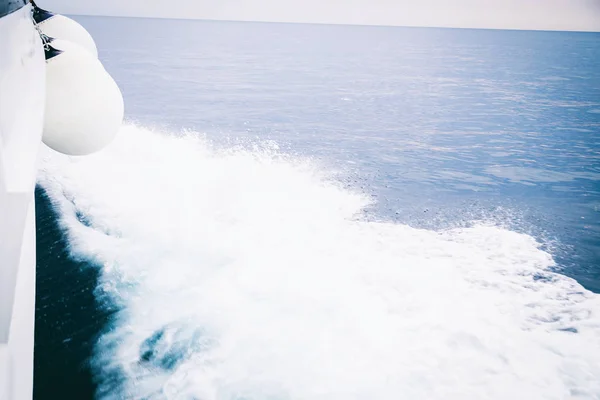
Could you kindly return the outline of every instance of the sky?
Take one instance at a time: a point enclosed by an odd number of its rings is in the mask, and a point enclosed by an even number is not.
[[[348,24],[483,28],[512,29],[600,31],[600,0],[37,0],[38,6],[60,13],[82,15],[97,15],[228,20]]]

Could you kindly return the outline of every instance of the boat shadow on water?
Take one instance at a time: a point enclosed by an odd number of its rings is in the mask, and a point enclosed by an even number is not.
[[[37,244],[37,268],[34,373],[34,398],[39,400],[46,399],[90,399],[95,397],[97,386],[94,381],[90,362],[96,341],[109,320],[111,311],[101,308],[96,301],[94,291],[98,284],[99,275],[98,270],[85,262],[73,259],[69,254],[67,235],[59,226],[58,215],[44,190],[38,186],[35,191]]]

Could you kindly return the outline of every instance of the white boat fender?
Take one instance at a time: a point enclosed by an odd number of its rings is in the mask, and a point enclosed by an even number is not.
[[[85,28],[77,22],[65,16],[53,13],[38,7],[35,1],[31,0],[33,11],[33,19],[42,33],[50,37],[58,39],[67,40],[78,44],[89,51],[94,57],[98,57],[97,47],[93,38]]]
[[[41,39],[45,42],[46,66],[46,101],[42,141],[51,148],[61,153],[76,156],[86,155],[99,151],[110,143],[117,134],[123,120],[124,112],[124,103],[120,89],[96,57],[77,44],[64,40],[50,38],[44,35]]]

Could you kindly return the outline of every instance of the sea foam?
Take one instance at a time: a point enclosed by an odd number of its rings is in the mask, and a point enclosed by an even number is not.
[[[73,257],[84,259],[100,270],[101,284],[97,291],[99,305],[119,309],[97,344],[92,362],[100,385],[99,399],[301,400],[458,399],[600,399],[600,299],[573,280],[548,270],[555,262],[533,237],[488,225],[440,231],[421,230],[398,224],[366,221],[360,216],[371,200],[363,194],[342,187],[327,169],[313,162],[282,154],[273,146],[220,149],[196,134],[174,135],[130,125],[123,128],[115,143],[100,153],[84,158],[72,158],[46,153],[39,180],[59,210],[61,222],[69,238]]]

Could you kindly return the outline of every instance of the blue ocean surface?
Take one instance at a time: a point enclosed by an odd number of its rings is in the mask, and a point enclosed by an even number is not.
[[[38,191],[38,280],[35,398],[164,399],[509,399],[600,398],[600,313],[600,125],[600,33],[582,33],[349,26],[76,17],[94,35],[103,64],[123,90],[127,122],[113,145],[90,158],[67,159],[48,152],[41,170]]]

